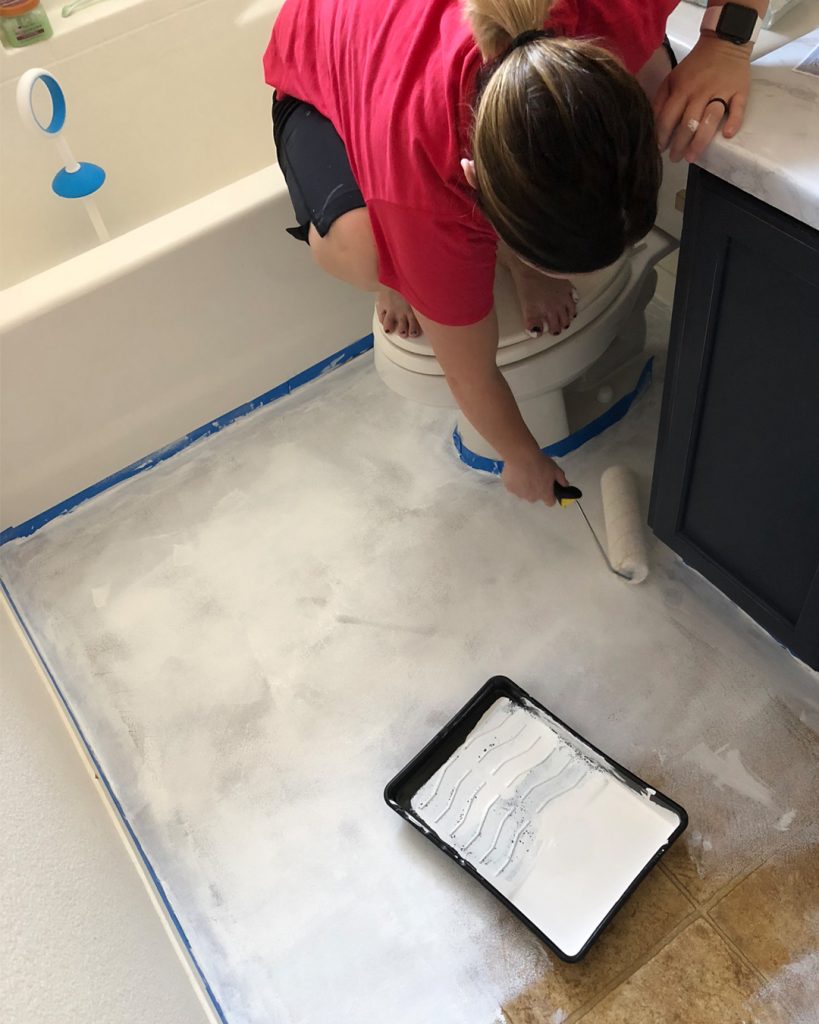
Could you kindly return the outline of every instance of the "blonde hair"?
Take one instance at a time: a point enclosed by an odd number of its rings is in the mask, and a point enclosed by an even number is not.
[[[534,34],[545,27],[551,0],[465,0],[465,10],[477,43],[487,62],[480,74],[473,115],[472,146],[479,205],[500,236],[514,251],[543,269],[566,273],[589,272],[614,262],[627,247],[645,235],[654,222],[661,172],[652,108],[642,88],[609,51],[591,41]]]
[[[465,11],[476,41],[481,52],[485,59],[495,56],[508,46],[515,37],[527,31],[541,29],[545,26],[552,4],[552,0],[465,0]]]

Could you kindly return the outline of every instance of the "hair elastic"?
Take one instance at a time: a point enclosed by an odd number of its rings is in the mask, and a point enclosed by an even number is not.
[[[526,45],[530,42],[545,38],[550,38],[554,36],[554,31],[547,29],[533,29],[521,33],[512,39],[511,43],[502,55],[500,59],[502,60],[515,50]]]

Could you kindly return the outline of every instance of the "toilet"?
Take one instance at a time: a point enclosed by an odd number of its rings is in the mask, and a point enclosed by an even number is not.
[[[565,454],[623,414],[647,376],[644,352],[646,334],[645,309],[654,294],[657,278],[655,264],[678,246],[676,240],[657,226],[612,266],[572,281],[579,295],[576,318],[561,335],[532,338],[525,331],[512,279],[504,268],[498,267],[495,284],[495,301],[500,331],[497,362],[537,443],[552,454]],[[386,385],[395,392],[419,403],[458,409],[428,340],[387,335],[375,315],[373,325],[376,370]],[[499,457],[458,410],[454,439],[463,461],[480,468],[495,469]]]

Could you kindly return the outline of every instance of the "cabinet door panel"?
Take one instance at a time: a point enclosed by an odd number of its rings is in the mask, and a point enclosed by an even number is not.
[[[819,247],[816,233],[695,168],[690,176],[650,519],[656,534],[808,663],[819,663]]]

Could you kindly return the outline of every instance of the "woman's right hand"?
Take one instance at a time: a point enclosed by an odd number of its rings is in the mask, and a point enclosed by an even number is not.
[[[530,502],[542,501],[549,507],[555,505],[554,486],[555,481],[567,487],[568,482],[561,468],[551,459],[538,450],[523,456],[506,460],[502,475],[503,483],[508,491],[523,500]]]

